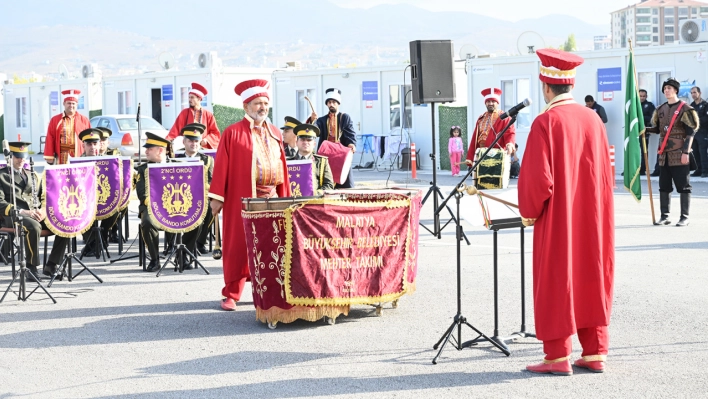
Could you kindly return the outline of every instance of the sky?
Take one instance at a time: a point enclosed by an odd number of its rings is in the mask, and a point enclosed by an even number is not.
[[[638,0],[538,0],[534,1],[524,0],[495,0],[491,1],[465,0],[329,0],[340,6],[350,8],[367,8],[382,4],[399,4],[403,3],[433,11],[464,11],[511,21],[529,18],[536,18],[551,14],[561,14],[573,16],[592,24],[610,24],[610,13],[632,4],[638,3]]]

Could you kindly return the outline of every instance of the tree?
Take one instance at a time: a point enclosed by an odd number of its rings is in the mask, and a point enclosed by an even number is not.
[[[566,41],[564,43],[562,47],[562,50],[570,52],[578,50],[577,49],[577,47],[575,37],[573,33],[571,33],[568,37]]]

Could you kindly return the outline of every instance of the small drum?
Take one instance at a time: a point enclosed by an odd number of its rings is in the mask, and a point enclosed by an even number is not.
[[[492,148],[483,161],[477,167],[474,172],[473,177],[475,180],[475,187],[479,189],[500,189],[507,188],[509,184],[510,172],[510,158],[503,149]],[[475,163],[479,158],[486,150],[486,148],[478,148],[475,153]]]
[[[318,155],[325,156],[327,157],[333,176],[335,183],[342,184],[346,181],[350,171],[353,158],[353,154],[350,148],[344,146],[339,143],[333,143],[328,141],[324,141],[318,151]]]

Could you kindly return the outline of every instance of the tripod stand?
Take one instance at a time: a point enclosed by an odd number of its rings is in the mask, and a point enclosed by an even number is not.
[[[26,232],[22,225],[23,218],[15,206],[12,211],[13,215],[15,231],[15,238],[17,246],[17,255],[19,258],[19,268],[14,274],[11,282],[0,300],[1,304],[17,280],[19,284],[18,300],[25,301],[36,291],[41,288],[48,297],[56,304],[57,302],[41,283],[38,276],[35,276],[26,266],[24,250],[24,242],[26,242]],[[28,275],[38,284],[31,292],[27,293],[26,283]],[[13,187],[14,185],[14,176],[13,178]]]
[[[155,276],[159,277],[163,270],[167,265],[168,263],[172,263],[175,267],[175,271],[183,272],[186,258],[188,256],[208,275],[210,274],[206,268],[200,263],[195,255],[183,244],[182,239],[183,233],[177,233],[175,246],[168,256],[164,263]]]
[[[47,287],[51,287],[55,279],[62,280],[65,275],[70,283],[75,278],[85,271],[89,273],[102,284],[103,280],[94,273],[82,262],[81,258],[77,258],[76,247],[75,241],[72,243],[68,243],[68,251],[64,256],[61,263],[57,268],[57,272],[52,277]],[[75,261],[82,266],[82,270],[72,276],[72,262]]]
[[[12,199],[13,203],[12,212],[13,225],[15,230],[14,235],[16,243],[19,268],[14,274],[11,282],[0,300],[1,304],[4,299],[15,283],[15,280],[19,282],[18,300],[25,301],[40,287],[56,305],[57,302],[41,283],[38,276],[35,276],[26,266],[24,247],[24,243],[27,242],[26,237],[26,230],[23,225],[23,217],[20,210],[17,208],[16,193],[17,188],[13,168],[13,163],[11,154],[9,147],[3,149],[6,158],[8,174],[10,175],[12,190]],[[28,294],[26,284],[28,275],[37,283],[37,287]],[[33,194],[32,207],[36,202],[36,192],[34,189],[34,176],[30,174],[29,178],[32,179]],[[2,147],[6,147],[7,142],[5,140]]]
[[[432,230],[422,223],[419,224],[434,236],[441,240],[441,231],[453,220],[458,225],[458,221],[449,206],[445,206],[450,214],[450,219],[446,222],[444,226],[440,227],[440,213],[438,210],[438,199],[445,199],[441,191],[437,185],[436,157],[435,152],[436,145],[435,134],[435,103],[431,103],[432,136],[432,152],[430,156],[432,162],[433,180],[430,187],[422,200],[422,204],[423,206],[431,194],[432,195],[434,211],[433,222],[433,226]],[[462,234],[468,246],[471,244],[464,232]]]
[[[445,346],[451,339],[454,341],[453,346],[458,350],[475,345],[481,341],[485,341],[489,342],[507,356],[511,354],[504,344],[498,341],[498,339],[492,339],[484,334],[468,322],[461,312],[461,249],[462,229],[460,217],[460,200],[465,189],[464,183],[489,152],[503,136],[510,126],[515,123],[516,117],[512,116],[510,121],[503,130],[499,133],[495,139],[487,149],[472,166],[460,182],[450,194],[434,212],[439,213],[442,209],[453,196],[456,198],[456,206],[457,216],[456,220],[457,278],[457,312],[452,323],[433,348],[436,349],[440,348],[433,360],[433,364],[437,364],[437,360],[441,354]],[[471,328],[478,336],[473,340],[462,342],[462,325],[464,324]],[[457,338],[452,336],[455,327],[457,327]]]

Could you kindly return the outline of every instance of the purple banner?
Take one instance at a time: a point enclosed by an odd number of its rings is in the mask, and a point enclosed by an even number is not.
[[[308,197],[314,195],[314,181],[312,169],[313,167],[313,160],[292,160],[287,162],[287,165],[292,197]]]
[[[133,163],[132,158],[128,156],[129,157],[120,157],[122,164],[123,181],[122,192],[121,198],[119,204],[119,208],[121,211],[125,210],[128,206],[130,201],[130,197],[132,189],[132,184],[134,171],[133,170]]]
[[[120,208],[120,203],[122,196],[124,180],[123,181],[122,161],[116,156],[94,156],[92,157],[78,157],[69,159],[70,164],[94,162],[97,169],[97,208],[96,219],[103,220],[113,216]]]
[[[44,184],[46,195],[45,207],[47,227],[58,236],[72,238],[88,230],[91,226],[96,216],[97,208],[97,188],[96,167],[94,163],[79,164],[47,165],[44,172]]]
[[[202,162],[171,162],[169,163],[149,164],[146,173],[146,181],[148,188],[148,207],[150,219],[161,229],[172,233],[187,232],[198,228],[206,215],[207,208],[206,171]]]

